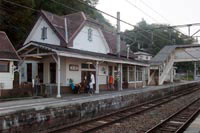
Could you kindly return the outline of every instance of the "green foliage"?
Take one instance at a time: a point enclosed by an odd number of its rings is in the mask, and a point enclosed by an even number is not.
[[[39,14],[38,12],[33,10],[24,8],[11,4],[8,3],[2,0],[0,0],[0,29],[1,31],[5,31],[8,35],[11,41],[16,48],[22,47],[22,45],[38,18]],[[63,4],[57,4],[49,0],[7,0],[13,2],[32,8],[36,10],[44,10],[60,15],[65,15],[73,13],[78,11],[71,10],[73,9],[69,9],[73,8],[79,11],[83,11],[91,17],[108,26],[108,27],[112,27],[110,23],[99,13],[98,12],[87,7],[86,5],[82,4],[76,0],[53,0]],[[95,6],[98,2],[98,0],[79,0],[84,2],[88,5]],[[63,5],[66,5],[65,8]],[[67,9],[67,7],[71,7]]]
[[[194,39],[192,39],[187,36],[185,36],[181,34],[177,31],[171,28],[167,28],[169,27],[169,25],[155,24],[149,24],[144,20],[141,21],[136,25],[140,28],[135,28],[132,30],[126,30],[124,33],[125,37],[124,35],[122,39],[126,42],[126,43],[131,45],[131,49],[134,51],[138,51],[138,44],[140,44],[140,48],[142,48],[146,50],[148,52],[153,54],[154,55],[160,51],[164,46],[168,45],[172,45],[177,44],[175,45],[184,44],[188,44],[194,41]],[[128,36],[130,37],[126,37],[126,35]],[[142,29],[144,30],[141,30]]]

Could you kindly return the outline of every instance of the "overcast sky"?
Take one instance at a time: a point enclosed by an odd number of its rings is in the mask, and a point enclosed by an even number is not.
[[[143,17],[148,23],[161,23],[165,24],[176,25],[194,23],[199,23],[200,21],[200,17],[199,12],[200,14],[200,7],[199,9],[200,4],[200,0],[128,0],[152,17],[153,18],[151,18],[144,14],[133,6],[128,3],[127,0],[99,0],[99,5],[98,3],[97,8],[106,12],[112,15],[116,16],[116,11],[120,11],[121,15],[121,19],[122,19],[133,24],[135,24],[140,21],[141,21]],[[122,30],[129,29],[133,28],[125,24],[121,24],[121,26]],[[113,19],[106,16],[105,17],[114,25],[116,25],[116,20]],[[146,4],[155,10],[160,14],[164,17],[162,17],[157,14],[145,5]],[[191,34],[194,33],[197,28],[200,28],[200,26],[191,29]],[[187,34],[187,28],[183,29],[182,27],[181,31],[182,31]]]

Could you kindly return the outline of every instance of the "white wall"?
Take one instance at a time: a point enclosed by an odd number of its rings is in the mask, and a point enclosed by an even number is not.
[[[92,26],[87,25],[85,26],[84,26],[82,30],[80,32],[76,37],[74,40],[73,44],[73,48],[76,49],[78,49],[88,51],[102,53],[106,54],[110,51],[107,43],[105,40],[105,39],[100,29]],[[89,41],[88,38],[88,29],[91,28],[93,32],[92,33],[92,41]]]
[[[22,66],[20,70],[21,74],[21,82],[27,82],[27,64],[30,63],[32,64],[32,79],[36,79],[35,78],[38,74],[38,70],[37,72],[38,68],[38,65],[36,65],[40,62],[34,61],[24,61],[24,64],[23,62]]]
[[[80,83],[81,81],[81,73],[82,69],[81,68],[81,64],[87,62],[84,60],[76,59],[61,57],[61,86],[68,86],[69,84],[69,80],[70,78],[73,79],[75,84]],[[43,59],[40,61],[40,63],[44,63],[44,75],[43,80],[44,78],[44,83],[46,84],[50,83],[50,63],[55,63],[55,61],[50,57]],[[32,63],[32,77],[34,80],[35,76],[39,73],[37,71],[38,67],[37,65],[39,62],[33,61],[25,61],[22,67],[24,75],[25,76],[21,77],[22,82],[27,82],[27,63]],[[109,75],[105,74],[107,75],[99,75],[99,84],[107,84],[107,76]],[[71,64],[80,66],[79,67],[79,71],[69,71],[69,65]],[[107,64],[101,64],[99,65],[108,66],[108,64]],[[106,67],[106,71],[108,71],[108,67]],[[57,74],[56,77],[56,82],[58,78],[57,79]],[[57,68],[56,71],[57,73]]]
[[[151,60],[152,56],[144,55],[137,55],[137,59],[140,60]]]
[[[2,89],[8,90],[9,89],[13,89],[13,83],[14,77],[13,62],[10,62],[9,66],[10,64],[10,69],[8,73],[7,72],[1,73],[0,71],[0,83],[3,83],[3,88]]]
[[[60,40],[55,33],[51,28],[42,17],[40,17],[35,25],[33,29],[26,40],[24,44],[29,43],[27,42],[34,41],[44,43],[58,45],[60,45]],[[47,39],[44,40],[41,38],[42,30],[43,27],[47,27]]]

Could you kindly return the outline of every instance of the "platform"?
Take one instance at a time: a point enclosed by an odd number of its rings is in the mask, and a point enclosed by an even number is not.
[[[11,101],[0,103],[0,115],[2,115],[5,113],[10,113],[14,111],[28,109],[33,108],[37,109],[42,108],[50,106],[48,105],[52,106],[64,103],[64,104],[68,103],[70,104],[72,103],[87,102],[91,100],[106,99],[111,97],[122,96],[120,95],[134,94],[141,93],[149,91],[157,90],[170,87],[177,86],[194,82],[195,81],[190,81],[192,82],[187,82],[170,84],[166,85],[158,86],[148,86],[143,88],[131,89],[125,89],[122,91],[102,91],[98,94],[90,95],[86,93],[80,94],[72,94],[62,95],[62,98],[47,98],[31,99],[19,100],[15,101]]]
[[[188,88],[193,85],[199,83],[196,81],[191,82],[177,83],[173,84],[158,86],[150,86],[142,88],[134,89],[125,89],[122,91],[101,91],[100,94],[95,94],[91,96],[88,94],[70,94],[66,95],[59,99],[55,98],[28,99],[25,100],[11,101],[0,103],[0,132],[5,132],[10,130],[19,131],[33,131],[37,132],[38,130],[41,131],[63,125],[78,123],[85,120],[92,119],[93,117],[97,117],[106,113],[117,110],[121,108],[136,104],[157,98],[179,91],[185,88]]]
[[[200,133],[200,114],[190,125],[186,130],[186,131],[183,132],[185,133]]]

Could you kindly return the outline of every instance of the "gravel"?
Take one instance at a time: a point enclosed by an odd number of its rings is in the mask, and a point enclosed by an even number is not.
[[[115,124],[97,131],[97,133],[143,133],[171,115],[180,109],[184,106],[188,104],[195,99],[200,97],[200,91],[197,91],[193,93],[182,97],[172,101],[159,107],[154,108],[154,109],[141,114],[136,116],[131,117],[128,119],[124,120],[119,123],[115,123]]]

